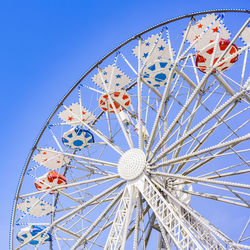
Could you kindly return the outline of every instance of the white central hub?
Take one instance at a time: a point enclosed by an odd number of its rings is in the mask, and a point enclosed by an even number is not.
[[[143,151],[139,149],[135,148],[134,148],[125,152],[121,157],[118,164],[118,172],[121,177],[126,180],[132,180],[140,176],[145,168],[146,166],[146,157]]]

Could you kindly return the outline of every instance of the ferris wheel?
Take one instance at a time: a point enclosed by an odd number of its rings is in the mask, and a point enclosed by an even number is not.
[[[46,122],[32,149],[22,173],[15,197],[12,214],[10,237],[10,249],[17,249],[250,249],[249,238],[247,234],[249,219],[249,137],[249,95],[250,85],[248,53],[250,43],[249,10],[217,10],[190,14],[164,22],[134,36],[119,46],[94,65],[72,88],[62,99]]]

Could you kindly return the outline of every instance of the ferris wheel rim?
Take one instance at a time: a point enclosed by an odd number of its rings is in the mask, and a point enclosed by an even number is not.
[[[10,247],[12,250],[13,242],[13,233],[14,221],[16,209],[17,202],[19,195],[24,176],[26,172],[32,156],[45,130],[48,126],[51,120],[67,98],[73,91],[82,81],[84,79],[96,68],[105,60],[127,44],[132,41],[153,30],[170,23],[178,21],[183,19],[201,15],[205,14],[216,13],[226,12],[237,13],[241,13],[250,14],[250,10],[246,9],[214,9],[216,10],[211,10],[196,12],[189,14],[184,15],[164,21],[145,30],[131,37],[116,47],[110,52],[103,57],[88,70],[66,93],[61,100],[55,106],[55,107],[49,116],[42,128],[34,143],[21,172],[19,180],[15,194],[15,198],[13,204],[11,212],[10,237]]]

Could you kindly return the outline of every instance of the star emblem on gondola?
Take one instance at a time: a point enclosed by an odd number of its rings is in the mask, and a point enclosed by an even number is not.
[[[160,46],[159,48],[158,46],[159,51],[163,51],[165,47],[164,46]]]
[[[212,29],[214,33],[219,31],[218,27]]]

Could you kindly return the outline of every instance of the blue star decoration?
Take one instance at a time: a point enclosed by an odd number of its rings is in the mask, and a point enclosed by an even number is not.
[[[149,46],[150,44],[148,41],[146,44],[145,42],[145,46]]]
[[[107,74],[106,70],[103,74],[103,75],[107,75]]]
[[[121,76],[122,75],[118,74],[117,73],[116,78],[121,78]]]
[[[159,51],[163,50],[161,51],[163,51],[165,47],[161,45],[162,46],[158,47]]]
[[[143,57],[146,58],[147,58],[148,54],[149,53],[144,53]]]

